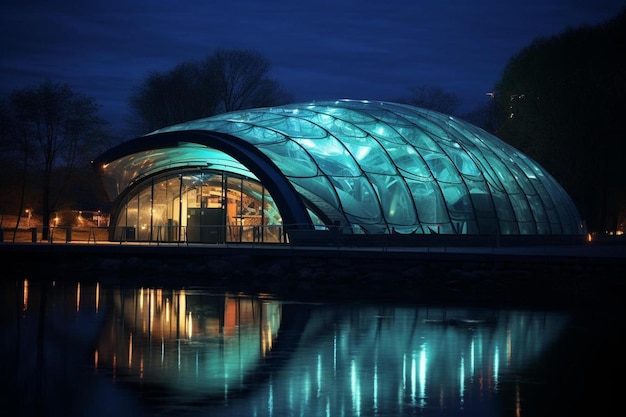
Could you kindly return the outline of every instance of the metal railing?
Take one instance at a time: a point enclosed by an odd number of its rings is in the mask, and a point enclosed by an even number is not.
[[[325,230],[311,229],[310,225],[228,226],[206,225],[208,226],[155,226],[151,228],[119,227],[115,229],[111,241],[108,227],[52,227],[48,229],[48,236],[44,240],[42,228],[0,228],[0,242],[63,243],[112,244],[136,243],[151,244],[169,243],[184,244],[224,244],[237,243],[270,244],[283,243],[301,246],[353,246],[357,247],[376,246],[380,247],[425,246],[486,246],[555,245],[586,243],[585,236],[511,236],[489,235],[433,235],[373,234],[353,233],[348,229],[330,226]]]

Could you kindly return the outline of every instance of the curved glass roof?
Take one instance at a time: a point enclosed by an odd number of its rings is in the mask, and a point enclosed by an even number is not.
[[[294,104],[276,107],[252,109],[228,113],[160,129],[146,136],[190,130],[218,132],[234,136],[253,146],[273,162],[306,202],[307,206],[328,219],[338,219],[355,232],[380,233],[515,234],[567,235],[584,233],[583,226],[574,203],[556,180],[534,161],[498,138],[465,121],[433,111],[396,103],[346,100]],[[168,156],[165,160],[171,165],[173,160]],[[246,168],[236,165],[239,173]],[[224,166],[236,164],[229,160]]]

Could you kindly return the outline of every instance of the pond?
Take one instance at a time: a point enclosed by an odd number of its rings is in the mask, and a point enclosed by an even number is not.
[[[625,328],[618,312],[596,306],[574,311],[477,307],[379,302],[370,300],[343,302],[303,302],[280,298],[270,294],[223,293],[208,287],[128,287],[66,277],[41,280],[18,276],[2,278],[0,367],[3,384],[0,394],[5,408],[17,410],[17,415],[96,416],[518,416],[596,414],[620,404],[623,355],[619,341]]]

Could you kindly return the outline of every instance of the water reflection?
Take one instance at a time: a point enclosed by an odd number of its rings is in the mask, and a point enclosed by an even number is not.
[[[228,400],[230,392],[246,388],[245,379],[272,348],[272,344],[279,330],[281,318],[281,303],[270,298],[250,297],[226,294],[215,295],[199,290],[172,290],[139,288],[132,290],[112,290],[111,295],[114,307],[98,340],[96,354],[96,369],[110,370],[113,378],[123,375],[126,380],[135,378],[170,392],[169,395],[178,396],[185,401],[197,401],[209,396],[219,396]]]
[[[3,377],[14,387],[3,391],[27,415],[46,409],[49,415],[237,415],[272,416],[295,415],[319,416],[484,415],[525,415],[519,375],[535,363],[558,338],[569,322],[569,316],[563,313],[410,306],[311,304],[292,303],[266,295],[214,294],[203,289],[107,288],[97,284],[30,282],[25,280],[3,285],[2,330]],[[516,395],[501,396],[502,387]]]

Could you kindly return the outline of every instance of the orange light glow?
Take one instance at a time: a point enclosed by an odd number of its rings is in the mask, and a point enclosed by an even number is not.
[[[27,279],[25,280],[24,281],[23,303],[23,311],[26,311],[28,307],[29,287],[29,283]]]

